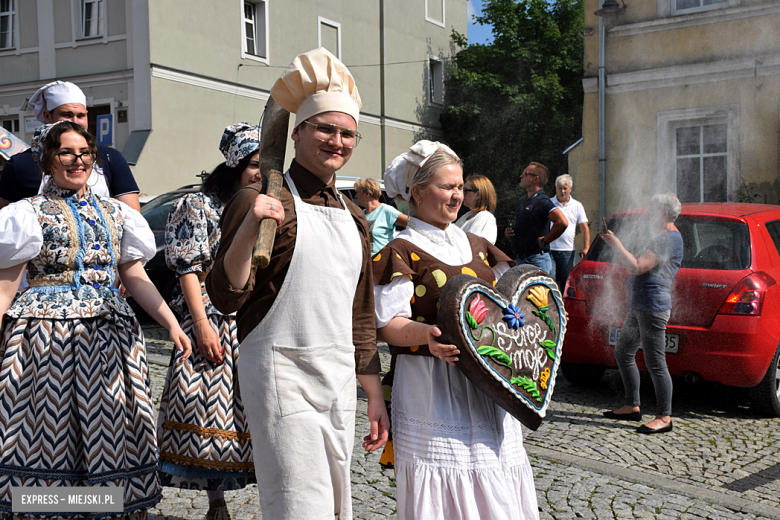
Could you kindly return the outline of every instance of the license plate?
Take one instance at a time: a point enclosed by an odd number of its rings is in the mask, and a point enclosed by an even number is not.
[[[679,335],[675,334],[665,334],[665,351],[668,353],[678,353],[679,349]],[[616,346],[620,333],[620,328],[610,327],[609,332],[609,346]]]

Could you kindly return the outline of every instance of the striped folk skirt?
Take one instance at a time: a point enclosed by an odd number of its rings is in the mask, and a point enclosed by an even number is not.
[[[143,511],[159,502],[162,496],[157,474],[157,460],[154,421],[145,348],[141,327],[135,317],[115,316],[64,320],[28,318],[7,319],[2,329],[0,351],[0,511],[12,512],[12,486],[114,486],[124,488],[124,514]],[[51,512],[38,516],[89,517],[107,517],[118,513],[79,513]]]
[[[181,326],[192,342],[192,356],[180,366],[180,352],[174,351],[161,398],[158,419],[158,438],[160,442],[160,478],[164,486],[202,490],[226,490],[239,489],[256,482],[249,430],[238,386],[238,375],[236,371],[239,355],[235,317],[212,314],[207,317],[220,338],[223,351],[221,364],[214,364],[200,355],[191,316],[187,314]]]

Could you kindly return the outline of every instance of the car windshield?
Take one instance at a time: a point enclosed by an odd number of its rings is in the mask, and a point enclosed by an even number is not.
[[[681,268],[724,270],[742,270],[750,267],[750,242],[747,224],[741,222],[706,219],[706,217],[681,215],[675,223],[682,236],[684,253]],[[650,235],[644,215],[630,215],[622,218],[612,219],[608,222],[608,228],[617,235],[626,249],[637,257],[642,254],[648,243],[646,237]],[[612,250],[598,237],[588,254],[588,259],[601,262],[617,263]]]

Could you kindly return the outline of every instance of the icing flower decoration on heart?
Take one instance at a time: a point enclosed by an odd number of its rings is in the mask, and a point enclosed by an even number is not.
[[[510,328],[517,330],[519,327],[524,325],[523,319],[525,316],[517,306],[510,304],[505,308],[503,310],[504,314],[503,319],[507,324]]]
[[[542,310],[546,310],[548,307],[548,299],[549,289],[538,285],[531,288],[527,297],[527,299],[533,303],[538,309]]]
[[[551,372],[549,367],[545,367],[545,368],[540,375],[540,377],[539,386],[543,389],[547,389],[548,383],[549,377],[550,379]]]
[[[469,312],[476,322],[478,324],[484,320],[488,313],[488,311],[484,303],[478,294],[472,301],[469,307]]]

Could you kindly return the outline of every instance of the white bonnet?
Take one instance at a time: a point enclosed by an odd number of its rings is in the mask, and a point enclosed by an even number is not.
[[[457,154],[444,143],[421,140],[414,144],[409,151],[402,153],[394,159],[384,173],[384,181],[385,189],[389,197],[394,198],[399,194],[405,201],[410,201],[412,182],[414,177],[417,172],[427,161],[432,154],[440,149],[458,159]]]

